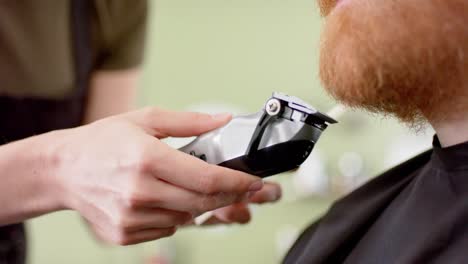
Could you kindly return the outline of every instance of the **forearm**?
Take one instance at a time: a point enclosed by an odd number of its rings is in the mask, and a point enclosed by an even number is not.
[[[55,184],[53,173],[53,163],[52,154],[50,146],[54,140],[50,133],[0,146],[0,178],[1,182],[0,187],[0,226],[20,222],[33,217],[50,212],[62,209],[59,201],[60,191]]]
[[[89,97],[85,115],[85,123],[89,123],[109,116],[133,110],[135,106],[137,88],[140,75],[140,70],[136,68],[132,69],[111,71],[98,71],[93,74],[90,82]]]

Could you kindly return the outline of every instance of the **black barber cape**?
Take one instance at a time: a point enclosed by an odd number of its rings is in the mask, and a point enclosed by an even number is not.
[[[442,149],[436,137],[433,150],[424,153],[394,168],[371,181],[334,204],[328,212],[301,235],[284,260],[285,264],[328,263],[357,263],[361,264],[410,263],[468,263],[468,142]]]

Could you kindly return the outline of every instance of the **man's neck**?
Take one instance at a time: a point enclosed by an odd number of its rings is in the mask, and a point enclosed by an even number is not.
[[[447,147],[462,143],[468,141],[468,113],[465,113],[465,115],[455,120],[434,121],[430,123],[436,132],[442,147]]]

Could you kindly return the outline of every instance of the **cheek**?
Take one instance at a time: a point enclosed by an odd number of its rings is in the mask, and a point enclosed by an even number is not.
[[[349,19],[341,19],[337,16],[329,18],[322,37],[319,74],[324,86],[331,94],[339,99],[346,97],[354,98],[357,94],[363,92],[356,88],[368,85],[363,83],[369,80],[366,76],[368,65],[372,59],[369,55],[363,55],[362,50],[369,52],[370,48],[366,43],[359,44],[355,37],[360,38],[356,35],[353,35],[353,30],[352,23],[348,23]]]

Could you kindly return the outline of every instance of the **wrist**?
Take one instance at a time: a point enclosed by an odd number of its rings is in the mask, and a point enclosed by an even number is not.
[[[33,150],[31,162],[33,163],[34,170],[33,173],[36,178],[37,188],[40,193],[42,204],[42,208],[50,212],[67,209],[66,197],[59,170],[61,162],[60,147],[61,138],[63,137],[64,131],[54,131],[33,138],[32,148]]]
[[[0,186],[0,204],[2,208],[0,212],[0,226],[8,224],[17,223],[37,216],[66,208],[62,201],[63,193],[56,180],[55,174],[53,173],[56,161],[56,157],[49,147],[49,143],[54,141],[51,135],[45,134],[14,142],[1,146],[0,151],[0,176],[2,183]]]

